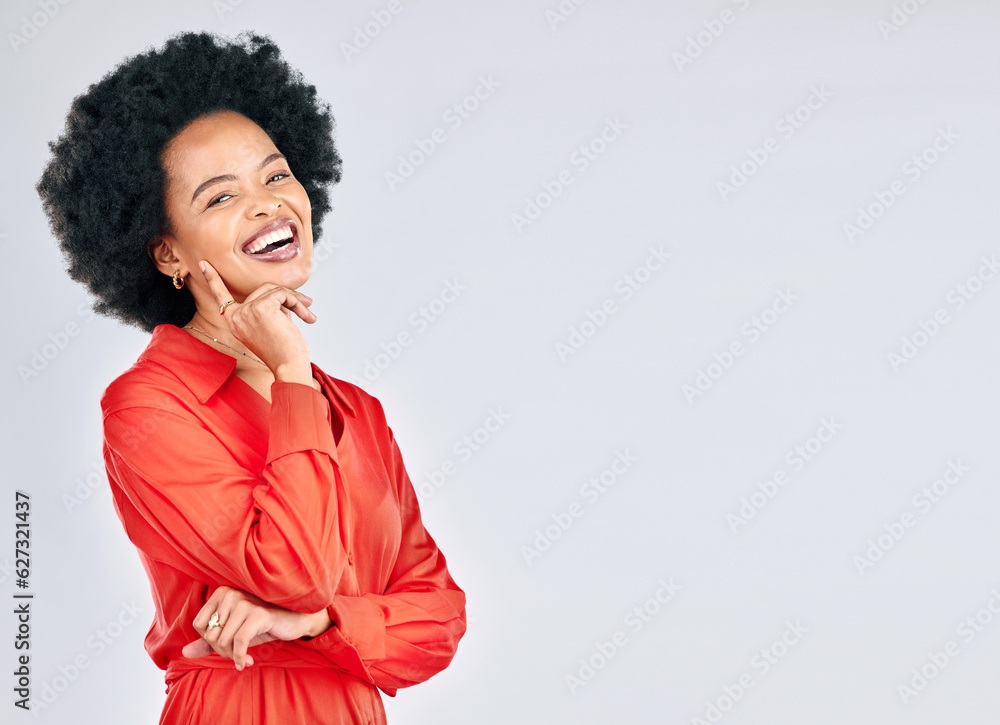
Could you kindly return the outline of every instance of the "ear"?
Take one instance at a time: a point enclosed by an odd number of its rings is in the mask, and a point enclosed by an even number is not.
[[[159,271],[168,276],[173,276],[175,270],[179,270],[182,277],[187,275],[188,271],[173,252],[174,238],[168,234],[160,234],[147,244],[147,253]]]

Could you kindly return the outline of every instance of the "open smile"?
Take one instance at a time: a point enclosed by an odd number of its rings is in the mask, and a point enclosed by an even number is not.
[[[299,253],[300,247],[298,231],[294,222],[289,219],[281,219],[267,225],[259,230],[241,246],[243,252],[256,260],[266,262],[283,262],[293,258]]]

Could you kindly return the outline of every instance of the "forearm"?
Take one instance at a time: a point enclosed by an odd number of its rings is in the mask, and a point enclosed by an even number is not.
[[[150,419],[152,407],[138,406],[108,412],[105,418],[105,461],[118,512],[133,543],[148,554],[198,580],[226,585],[255,594],[265,601],[300,612],[313,612],[329,604],[337,588],[347,557],[345,541],[349,509],[348,483],[342,475],[331,428],[331,408],[320,392],[278,381],[272,388],[272,402],[263,467],[237,458],[204,422],[181,410],[159,413],[145,445],[128,436]]]
[[[385,595],[337,596],[329,608],[334,625],[321,635],[303,643],[328,658],[332,663],[392,694],[399,688],[425,681],[449,664],[466,629],[465,594],[456,587],[437,591],[400,592]]]

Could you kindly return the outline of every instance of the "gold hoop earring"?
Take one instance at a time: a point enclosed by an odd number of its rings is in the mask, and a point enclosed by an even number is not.
[[[180,273],[179,270],[175,270],[172,276],[173,280],[173,284],[175,288],[179,290],[183,288],[185,283],[184,279],[180,277]]]

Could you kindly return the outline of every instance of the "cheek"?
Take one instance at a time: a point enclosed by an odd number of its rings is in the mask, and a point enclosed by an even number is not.
[[[239,237],[241,228],[237,221],[219,215],[209,219],[203,218],[195,223],[189,224],[187,228],[188,246],[191,251],[201,256],[224,254],[231,250],[236,241]]]
[[[311,217],[311,203],[308,196],[303,186],[299,185],[295,192],[295,202],[302,216]]]

